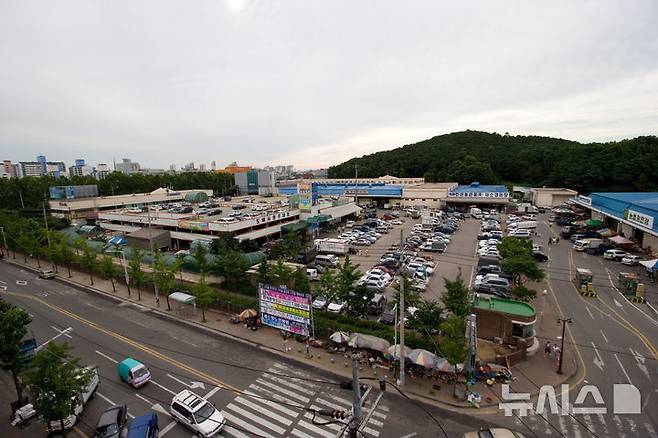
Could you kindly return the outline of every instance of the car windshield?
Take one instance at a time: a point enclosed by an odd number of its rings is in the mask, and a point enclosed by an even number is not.
[[[147,369],[142,367],[143,368],[139,368],[133,372],[134,377],[137,378],[145,376],[148,372]]]
[[[205,421],[209,418],[211,417],[215,410],[215,409],[210,403],[206,402],[198,411],[194,413],[195,421],[196,419],[197,424],[201,423]]]
[[[336,300],[335,299],[334,304],[339,306],[343,305],[343,302],[340,300]]]
[[[316,301],[320,302],[324,302],[326,301],[326,297],[324,296],[317,296],[316,299]]]
[[[97,436],[101,438],[108,437],[110,437],[118,434],[118,426],[116,423],[112,423],[98,428],[97,432]]]

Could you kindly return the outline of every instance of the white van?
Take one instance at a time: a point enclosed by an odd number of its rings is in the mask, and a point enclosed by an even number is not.
[[[329,254],[321,254],[315,257],[315,264],[325,267],[335,268],[337,267],[339,263],[339,259],[335,255]]]
[[[536,229],[536,221],[521,221],[517,222],[509,223],[508,227],[510,230],[519,229],[532,229],[532,230]]]

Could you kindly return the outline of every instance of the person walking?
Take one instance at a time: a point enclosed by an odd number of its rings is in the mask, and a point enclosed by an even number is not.
[[[551,345],[549,341],[547,341],[545,345],[544,352],[544,356],[546,356],[550,354],[551,350]]]
[[[548,242],[549,247],[551,245],[553,240],[552,237],[549,237]]]

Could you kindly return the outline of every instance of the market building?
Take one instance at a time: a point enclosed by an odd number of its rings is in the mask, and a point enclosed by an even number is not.
[[[530,202],[537,207],[551,208],[560,205],[564,205],[569,200],[577,196],[578,192],[570,189],[562,188],[552,188],[543,187],[539,188],[532,188],[530,191]]]
[[[658,192],[617,192],[605,193],[598,192],[585,196],[580,195],[574,198],[574,203],[583,207],[591,212],[591,218],[601,220],[610,229],[617,232],[621,236],[634,241],[651,253],[656,253],[658,249]]]
[[[510,199],[510,193],[506,186],[502,185],[482,185],[478,182],[474,182],[468,185],[457,185],[448,191],[446,202],[447,206],[464,211],[471,205],[499,210],[505,209],[509,203]]]

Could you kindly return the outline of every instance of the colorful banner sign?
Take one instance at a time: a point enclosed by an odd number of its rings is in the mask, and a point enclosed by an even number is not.
[[[509,198],[509,192],[456,192],[452,191],[448,193],[448,198],[488,198],[505,199]]]
[[[259,290],[261,322],[266,325],[295,334],[304,336],[308,336],[312,334],[312,298],[310,294],[307,294],[263,284],[259,284]]]
[[[581,195],[580,194],[577,198],[577,200],[580,204],[591,207],[592,203],[592,199],[589,197]]]
[[[202,222],[186,220],[178,220],[178,228],[182,228],[190,230],[199,231],[209,231],[209,226],[208,222]]]
[[[310,212],[312,207],[313,202],[312,191],[312,184],[307,182],[300,182],[297,186],[298,190],[299,202],[299,207],[300,211],[305,212]]]
[[[654,218],[651,216],[629,209],[625,213],[625,219],[633,223],[644,227],[649,229],[653,229]]]

